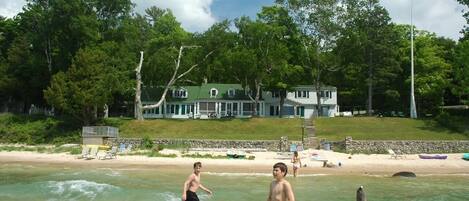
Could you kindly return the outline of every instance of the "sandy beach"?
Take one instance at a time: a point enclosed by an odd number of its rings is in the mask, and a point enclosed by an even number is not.
[[[274,152],[254,152],[249,154],[255,156],[255,160],[239,159],[217,159],[195,158],[185,158],[181,157],[173,158],[138,156],[122,156],[118,155],[116,159],[104,160],[95,159],[91,160],[78,159],[76,155],[71,155],[63,153],[59,154],[47,154],[32,152],[0,152],[0,164],[11,163],[75,167],[81,167],[86,166],[110,168],[154,168],[191,169],[194,162],[201,161],[204,167],[204,171],[224,173],[228,172],[238,173],[269,173],[273,164],[277,162],[284,162],[291,168],[290,159],[285,155],[280,155]],[[305,150],[300,153],[303,165],[307,166],[300,169],[300,173],[309,174],[326,174],[349,175],[375,174],[384,175],[391,175],[396,172],[403,171],[410,171],[419,174],[469,174],[469,161],[465,161],[461,159],[462,154],[447,154],[449,159],[443,160],[429,160],[419,159],[418,155],[405,155],[403,159],[392,159],[390,155],[382,154],[373,154],[369,155],[361,154],[355,154],[353,155],[321,150]],[[324,168],[322,162],[309,159],[313,153],[324,159],[335,164],[341,163],[341,167],[331,168]],[[200,152],[193,152],[194,153],[218,155],[226,154],[223,152]],[[177,151],[171,150],[163,150],[163,153],[178,153]]]

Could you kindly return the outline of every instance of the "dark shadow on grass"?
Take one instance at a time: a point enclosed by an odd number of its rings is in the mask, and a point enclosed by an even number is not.
[[[420,129],[429,131],[440,132],[447,132],[451,134],[454,134],[463,135],[469,138],[469,128],[463,124],[464,120],[462,119],[457,120],[455,119],[451,120],[446,126],[444,122],[440,122],[436,119],[432,118],[428,118],[426,119],[422,119],[422,122],[423,120],[425,126],[423,127],[417,127]]]

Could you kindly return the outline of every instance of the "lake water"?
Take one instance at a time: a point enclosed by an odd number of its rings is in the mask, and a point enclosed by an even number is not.
[[[36,200],[57,201],[61,200],[86,201],[94,200],[131,201],[144,200],[167,201],[179,201],[184,181],[190,173],[190,169],[185,170],[163,167],[139,169],[135,168],[109,168],[57,167],[19,164],[0,164],[0,200],[5,201]],[[353,176],[304,174],[297,178],[287,177],[293,187],[297,201],[334,201],[355,200],[355,191],[360,185],[364,186],[369,201],[399,201],[403,200],[416,201],[469,201],[469,175],[420,175],[416,178],[393,178],[378,175],[370,176]],[[270,172],[262,173],[228,173],[202,172],[202,184],[214,191],[214,195],[210,197],[200,190],[198,194],[202,201],[252,201],[265,200],[268,192],[268,186],[272,179]]]

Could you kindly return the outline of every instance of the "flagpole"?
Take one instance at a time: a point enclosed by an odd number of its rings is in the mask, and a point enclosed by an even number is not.
[[[414,39],[413,12],[413,0],[411,0],[411,83],[410,110],[410,118],[417,118],[417,114],[415,102],[414,89]]]

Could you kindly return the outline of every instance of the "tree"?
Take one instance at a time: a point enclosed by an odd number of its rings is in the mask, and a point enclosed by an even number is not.
[[[460,40],[465,40],[469,39],[469,26],[465,25],[463,30],[461,30],[461,33],[465,34],[464,35],[462,39]],[[468,7],[469,7],[469,0],[457,0],[460,4],[465,5]],[[469,11],[466,11],[463,15],[463,16],[466,20],[467,24],[469,24]]]
[[[98,114],[99,110],[112,101],[113,94],[117,89],[120,84],[120,80],[114,76],[115,70],[110,62],[110,56],[104,50],[105,46],[99,47],[80,49],[75,56],[70,69],[66,72],[60,72],[53,76],[50,86],[44,91],[44,95],[48,103],[67,114],[71,115],[82,122],[85,125],[90,125],[98,120]]]
[[[341,36],[338,40],[337,47],[335,51],[340,58],[342,68],[340,73],[344,77],[335,85],[341,88],[342,94],[350,95],[351,99],[366,103],[367,107],[367,113],[371,115],[374,107],[373,100],[378,99],[375,109],[383,110],[390,109],[398,104],[400,95],[396,89],[391,86],[402,71],[397,60],[399,40],[398,35],[394,30],[389,16],[386,10],[380,5],[378,0],[346,0],[344,2],[346,9],[343,17],[344,26],[341,31]],[[364,99],[367,95],[368,99]]]
[[[458,96],[461,101],[461,103],[465,104],[469,104],[469,40],[466,40],[459,43],[456,48],[455,53],[454,76],[455,83],[452,88],[452,92],[457,96]]]
[[[336,45],[336,41],[339,36],[339,30],[341,26],[340,16],[344,13],[339,0],[324,0],[320,1],[310,0],[277,0],[276,2],[283,5],[289,12],[299,27],[303,36],[301,39],[305,55],[303,63],[304,67],[311,69],[313,81],[316,91],[316,96],[318,103],[316,107],[317,111],[316,115],[322,115],[321,94],[323,84],[323,77],[326,71],[336,71],[337,69],[335,56],[331,53],[334,49]]]
[[[451,65],[449,61],[445,60],[446,53],[444,47],[439,44],[438,39],[434,33],[414,29],[415,33],[415,37],[414,41],[415,45],[415,84],[416,102],[419,113],[424,114],[436,113],[438,110],[438,106],[443,105],[444,92],[450,83],[449,77],[451,69]],[[401,37],[400,52],[400,57],[401,66],[410,66],[410,25],[400,25],[395,27]],[[404,102],[409,100],[408,92],[410,89],[410,68],[403,68],[403,73],[396,79],[400,80],[404,80],[400,90],[404,98],[400,99]]]
[[[140,98],[141,97],[140,86],[141,82],[140,77],[140,71],[142,66],[143,58],[143,52],[141,52],[141,56],[140,60],[139,65],[136,70],[137,79],[136,100],[136,118],[139,120],[144,120],[142,114],[144,110],[156,108],[160,107],[163,102],[166,98],[167,93],[172,86],[176,84],[176,82],[191,72],[191,71],[200,64],[195,64],[182,73],[179,72],[181,65],[181,61],[184,49],[194,48],[198,48],[198,46],[181,46],[179,50],[178,58],[176,62],[175,61],[175,66],[174,71],[171,78],[167,83],[161,96],[157,103],[144,106],[143,107]],[[209,52],[202,61],[203,62],[213,52]]]

